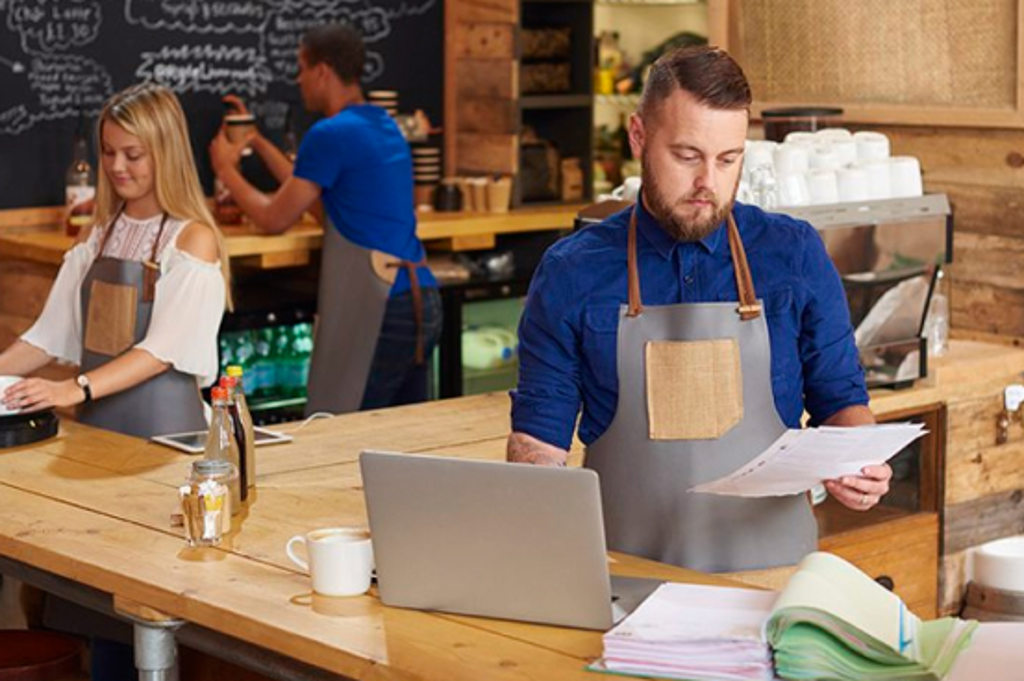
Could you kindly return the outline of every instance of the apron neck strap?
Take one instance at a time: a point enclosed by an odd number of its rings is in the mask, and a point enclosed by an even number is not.
[[[155,238],[153,244],[149,260],[145,264],[151,267],[156,268],[158,264],[157,257],[161,239],[168,219],[168,215],[165,211],[162,215],[160,224]]]
[[[731,211],[727,216],[727,228],[730,248],[739,298],[739,306],[737,311],[743,321],[754,319],[760,316],[762,309],[757,300],[750,269],[740,235]]]
[[[730,212],[727,216],[727,229],[730,249],[739,297],[739,306],[736,311],[744,322],[760,316],[762,309],[757,300],[748,262],[735,220]],[[628,305],[627,316],[632,317],[639,316],[643,310],[640,287],[638,261],[636,206],[630,213],[627,247],[628,286]]]

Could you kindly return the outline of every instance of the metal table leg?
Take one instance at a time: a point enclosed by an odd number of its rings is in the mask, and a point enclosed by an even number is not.
[[[181,620],[148,621],[132,617],[134,635],[134,655],[139,681],[178,681],[177,648],[175,637],[175,631],[185,623]]]

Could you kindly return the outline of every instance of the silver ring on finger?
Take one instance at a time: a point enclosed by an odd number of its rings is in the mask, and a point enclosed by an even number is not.
[[[868,505],[869,501],[869,496],[866,492],[861,494],[860,503],[863,507],[864,506]]]

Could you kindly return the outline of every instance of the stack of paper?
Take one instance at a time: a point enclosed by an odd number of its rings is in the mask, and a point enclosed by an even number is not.
[[[777,594],[760,590],[667,583],[662,585],[627,618],[604,636],[604,660],[596,669],[636,675],[715,681],[769,681],[773,678],[771,653],[762,636],[762,629]]]
[[[947,676],[969,644],[978,622],[947,618],[922,623],[897,597],[848,562],[831,554],[816,552],[806,556],[782,592],[677,584],[663,584],[638,609],[604,636],[604,658],[590,668],[633,675],[709,681],[772,680],[774,674],[783,679],[843,681],[938,681]]]
[[[766,627],[767,638],[774,650],[777,675],[787,679],[828,679],[838,681],[938,681],[946,676],[961,652],[967,647],[977,622],[948,618],[923,622],[905,607],[901,599],[852,565],[832,554],[818,552],[807,555],[776,601]]]
[[[864,466],[882,464],[926,432],[922,423],[895,423],[853,427],[823,427],[800,430],[788,430],[763,452],[741,468],[719,479],[695,486],[690,491],[749,497],[780,496],[798,494],[806,491],[823,481],[849,475],[858,475]]]

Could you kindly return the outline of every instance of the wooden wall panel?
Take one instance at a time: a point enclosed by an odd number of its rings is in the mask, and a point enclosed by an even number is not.
[[[966,550],[957,553],[945,555],[940,559],[938,581],[938,616],[958,615],[962,606],[964,597],[964,588],[967,581],[967,574],[968,556]]]
[[[489,59],[515,59],[515,28],[512,24],[490,23],[481,23],[477,24],[459,23],[456,27],[454,39],[450,43],[458,58]]]
[[[518,64],[513,61],[505,61],[470,59],[460,59],[455,68],[457,99],[465,98],[497,98],[512,99],[518,96]]]
[[[483,132],[487,133],[514,134],[518,128],[518,110],[515,102],[509,99],[489,98],[462,98],[457,103],[458,118],[460,122],[460,129],[467,132]]]
[[[518,0],[458,0],[455,17],[458,22],[473,23],[505,23],[514,24],[519,22],[520,5]]]
[[[946,553],[954,553],[1003,537],[1024,533],[1024,488],[990,495],[947,507],[944,518],[944,549]]]
[[[518,169],[519,140],[517,135],[484,134],[480,133],[461,133],[458,142],[458,168],[460,172],[481,173],[514,174]]]

